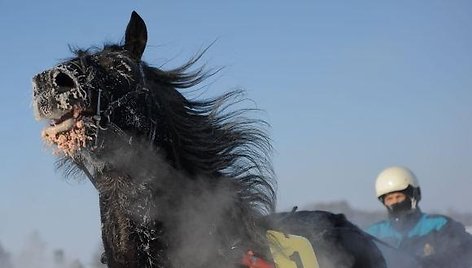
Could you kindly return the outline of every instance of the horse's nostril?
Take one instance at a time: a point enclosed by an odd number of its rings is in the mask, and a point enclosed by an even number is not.
[[[71,89],[75,86],[74,80],[68,75],[64,73],[60,72],[54,77],[54,81],[57,87],[57,91],[61,92],[65,92]]]

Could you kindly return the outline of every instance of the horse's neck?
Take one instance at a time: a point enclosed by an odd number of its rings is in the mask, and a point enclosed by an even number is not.
[[[76,159],[76,163],[87,174],[99,193],[102,230],[102,236],[108,267],[115,268],[135,268],[170,267],[166,252],[169,244],[166,236],[167,232],[163,224],[165,216],[164,212],[168,210],[169,203],[162,200],[163,195],[166,185],[170,185],[173,170],[162,156],[148,144],[141,144],[135,139],[130,139],[120,133],[105,132],[100,134],[106,142],[102,150],[100,147],[93,151],[82,151],[80,157]]]
[[[159,203],[156,197],[158,190],[150,188],[148,184],[144,181],[136,182],[134,178],[124,173],[111,170],[107,170],[96,179],[96,185],[99,191],[100,199],[100,208],[102,227],[102,237],[109,267],[114,268],[122,268],[127,267],[131,268],[170,267],[166,253],[168,241],[166,238],[166,232],[158,213],[162,207],[158,207]]]
[[[163,156],[149,152],[143,157],[141,152],[131,152],[125,159],[113,159],[113,163],[107,163],[108,168],[103,169],[95,179],[100,195],[100,203],[103,240],[106,254],[109,260],[109,267],[210,267],[214,264],[222,265],[220,259],[236,264],[247,248],[253,230],[247,230],[246,225],[250,225],[245,218],[244,209],[240,205],[234,185],[227,179],[212,179],[203,177],[191,178],[171,167]],[[225,268],[233,266],[224,264]]]

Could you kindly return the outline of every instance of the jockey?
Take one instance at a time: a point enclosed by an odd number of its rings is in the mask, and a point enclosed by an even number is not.
[[[436,215],[423,213],[418,206],[421,196],[420,186],[416,177],[408,168],[395,166],[385,169],[378,175],[375,185],[376,195],[379,200],[386,208],[388,212],[388,218],[368,227],[367,232],[397,249],[416,258],[422,267],[451,267],[458,268],[472,267],[472,236],[466,232],[464,226],[448,217],[441,215]]]

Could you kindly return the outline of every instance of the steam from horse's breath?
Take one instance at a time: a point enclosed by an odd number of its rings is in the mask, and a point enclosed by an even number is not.
[[[216,228],[224,218],[226,212],[233,206],[237,197],[228,180],[219,180],[216,184],[208,185],[209,178],[201,177],[190,177],[181,172],[176,172],[165,160],[165,156],[162,151],[148,147],[144,141],[141,145],[138,141],[133,141],[134,149],[132,153],[126,148],[117,149],[113,154],[107,156],[106,161],[128,171],[130,176],[138,179],[135,183],[142,186],[135,187],[137,193],[130,193],[130,196],[140,196],[139,189],[154,188],[163,189],[162,195],[159,199],[164,200],[168,197],[179,197],[179,200],[169,200],[156,205],[146,216],[152,217],[144,221],[164,220],[173,224],[165,227],[173,230],[172,245],[168,253],[173,267],[189,267],[213,259],[215,254],[232,254],[228,252],[222,252],[220,240]],[[129,206],[131,211],[140,211],[139,207],[142,206],[142,200],[131,198]],[[136,222],[143,222],[142,215],[138,213],[134,215]],[[242,223],[233,221],[234,226],[225,226],[229,231]],[[139,165],[135,164],[139,156]],[[234,241],[236,249],[238,241]],[[157,175],[160,180],[155,180]]]

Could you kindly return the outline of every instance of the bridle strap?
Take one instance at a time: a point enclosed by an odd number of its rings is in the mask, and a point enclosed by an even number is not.
[[[110,122],[110,117],[114,110],[126,104],[132,99],[137,97],[142,94],[149,94],[149,90],[146,86],[146,82],[143,64],[140,61],[139,65],[140,81],[134,90],[127,93],[118,99],[110,103],[106,109],[102,110],[102,89],[103,85],[99,85],[96,110],[96,114],[92,117],[95,121],[97,127],[97,131],[95,134],[95,148],[99,147],[98,146],[98,134],[100,130],[107,130],[109,126]],[[149,132],[149,138],[152,143],[156,136],[157,126],[156,122],[152,122],[152,126]],[[105,126],[102,125],[102,119],[106,118],[106,122],[107,122]]]

